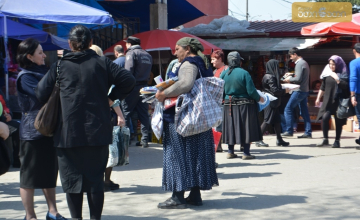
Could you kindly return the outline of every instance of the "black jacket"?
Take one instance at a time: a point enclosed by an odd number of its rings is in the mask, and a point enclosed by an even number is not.
[[[61,112],[58,127],[54,135],[55,147],[68,148],[82,146],[103,146],[112,143],[112,126],[110,122],[110,115],[108,97],[112,100],[123,99],[130,93],[135,84],[135,79],[130,72],[120,67],[105,57],[100,57],[91,49],[80,52],[72,52],[65,55],[60,64],[60,78],[59,76],[60,88]],[[47,101],[51,94],[56,80],[56,63],[54,63],[49,71],[39,83],[35,92],[38,99],[43,102]],[[113,85],[115,85],[110,94],[108,95],[109,88]]]
[[[271,94],[272,95],[277,97],[279,99],[274,101],[280,104],[281,102],[281,97],[286,93],[285,89],[282,89],[282,87],[277,85],[277,81],[275,76],[270,74],[265,74],[262,80],[263,91]]]
[[[152,56],[138,45],[134,45],[129,48],[126,53],[125,65],[125,69],[129,70],[136,79],[137,85],[147,85],[147,83],[149,79],[152,66]]]

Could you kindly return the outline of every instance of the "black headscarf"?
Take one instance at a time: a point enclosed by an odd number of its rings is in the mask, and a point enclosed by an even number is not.
[[[279,61],[274,59],[269,60],[266,64],[266,74],[270,74],[275,76],[277,81],[277,85],[280,87],[281,86],[280,83],[280,75],[278,67],[279,65]]]

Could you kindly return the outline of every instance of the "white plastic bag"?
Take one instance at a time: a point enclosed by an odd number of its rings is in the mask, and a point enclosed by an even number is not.
[[[119,158],[119,150],[118,146],[119,138],[118,136],[120,132],[120,128],[119,126],[115,126],[113,127],[112,144],[109,145],[109,155],[107,164],[107,168],[116,166],[118,164]]]
[[[159,141],[162,135],[163,129],[163,111],[164,107],[162,102],[157,102],[155,105],[154,113],[153,113],[151,122],[151,126],[154,133]]]
[[[261,111],[269,105],[271,101],[277,100],[277,97],[274,96],[268,93],[264,93],[259,90],[257,90],[258,94],[263,98],[264,98],[265,101],[264,102],[260,102],[259,100],[258,104],[259,108],[259,112]]]

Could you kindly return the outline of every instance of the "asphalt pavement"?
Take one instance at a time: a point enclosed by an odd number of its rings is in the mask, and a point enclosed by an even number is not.
[[[360,150],[356,150],[355,138],[359,137],[359,133],[343,132],[340,149],[334,149],[329,146],[316,148],[315,144],[322,141],[322,131],[315,131],[312,139],[297,139],[296,135],[303,133],[295,133],[294,137],[285,139],[292,144],[288,147],[275,147],[275,135],[264,136],[264,142],[268,143],[271,147],[257,147],[251,144],[251,153],[257,157],[253,160],[242,160],[241,157],[233,159],[226,159],[226,152],[216,154],[216,160],[219,164],[217,171],[220,185],[209,191],[202,191],[203,206],[197,207],[191,207],[181,210],[162,210],[157,208],[157,203],[165,201],[172,193],[162,191],[161,187],[162,179],[162,144],[152,144],[146,149],[132,145],[129,150],[130,156],[130,164],[123,167],[115,167],[111,179],[115,182],[120,184],[120,190],[105,192],[105,201],[102,220],[142,220],[191,219],[258,219],[262,220],[283,219],[360,219]],[[0,219],[23,219],[25,214],[19,193],[19,169],[12,168],[9,172],[0,177]],[[36,190],[35,201],[35,209],[39,219],[45,219],[47,208],[45,200],[41,190]],[[65,195],[62,190],[59,179],[56,198],[59,212],[64,216],[70,218]],[[89,214],[86,197],[84,198],[83,213],[84,219],[89,219]],[[334,131],[330,131],[330,144],[334,141]],[[240,155],[239,146],[235,146],[236,152]],[[223,149],[227,149],[227,145],[223,145]]]

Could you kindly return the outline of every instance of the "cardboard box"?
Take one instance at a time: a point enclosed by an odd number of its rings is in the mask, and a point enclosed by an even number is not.
[[[343,126],[343,129],[344,131],[353,132],[353,124],[354,120],[348,119],[347,122],[347,124]]]

